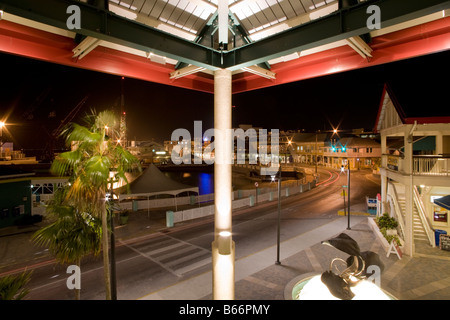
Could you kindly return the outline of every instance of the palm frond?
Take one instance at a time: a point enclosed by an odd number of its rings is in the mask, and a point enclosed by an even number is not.
[[[22,273],[17,275],[10,275],[0,278],[0,300],[20,300],[24,298],[26,294],[28,294],[29,290],[23,287],[31,280],[32,271],[26,271]]]
[[[66,139],[66,144],[71,147],[72,143],[75,143],[82,142],[86,143],[93,144],[100,142],[102,139],[102,135],[96,132],[91,131],[85,127],[74,123],[72,126],[72,131],[67,134]]]

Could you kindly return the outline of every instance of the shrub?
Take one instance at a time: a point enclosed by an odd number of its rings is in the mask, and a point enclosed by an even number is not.
[[[377,218],[376,221],[380,229],[384,228],[389,229],[396,229],[398,225],[398,223],[395,219],[395,218],[389,216],[388,213],[384,213],[382,216]]]
[[[400,240],[398,236],[399,235],[387,235],[387,231],[386,233],[387,228],[384,227],[379,229],[381,233],[388,242],[389,244],[393,241],[391,240],[395,240],[398,246],[400,246],[402,245]]]

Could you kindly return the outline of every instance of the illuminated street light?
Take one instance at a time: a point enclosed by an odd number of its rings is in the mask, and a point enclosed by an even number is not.
[[[5,127],[6,123],[4,121],[0,121],[0,143],[2,140],[3,136],[2,132],[3,134],[3,127]]]

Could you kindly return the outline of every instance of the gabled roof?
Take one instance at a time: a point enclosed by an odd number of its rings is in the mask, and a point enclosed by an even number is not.
[[[382,145],[376,141],[372,139],[367,138],[353,137],[344,137],[339,140],[340,144],[348,148],[361,147],[379,147]]]
[[[316,142],[316,134],[314,133],[295,133],[292,138],[292,142],[299,143],[311,143]],[[327,140],[328,136],[326,133],[318,133],[317,136],[317,141],[319,142],[323,142]]]
[[[386,83],[384,86],[374,129],[374,132],[378,132],[382,129],[383,124],[389,126],[387,118],[390,111],[391,122],[398,124],[413,124],[450,123],[450,112],[448,108],[448,101],[447,92],[442,85],[435,81],[432,82],[427,79],[421,79],[421,82],[416,79],[409,79],[412,81],[405,80],[403,83],[391,84]],[[397,120],[392,118],[397,116]]]

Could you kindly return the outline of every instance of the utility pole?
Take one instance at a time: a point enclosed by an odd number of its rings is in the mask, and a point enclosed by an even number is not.
[[[318,152],[318,139],[317,132],[316,130],[316,134],[315,139],[316,137],[315,146],[315,174],[317,180],[317,168]]]
[[[350,167],[348,164],[347,173],[347,183],[348,199],[347,203],[348,207],[347,213],[348,211],[348,225],[347,230],[351,230],[350,223]]]
[[[281,163],[280,164],[279,174],[278,183],[278,216],[277,235],[277,259],[275,263],[276,265],[280,265],[281,264],[280,259],[280,230],[281,210],[281,174],[282,170]]]

